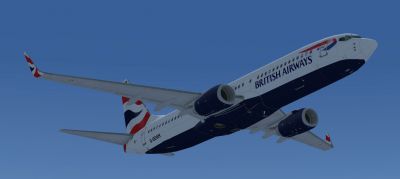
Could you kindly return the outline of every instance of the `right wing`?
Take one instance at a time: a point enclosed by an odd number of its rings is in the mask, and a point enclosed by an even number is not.
[[[307,131],[307,132],[294,136],[290,139],[292,139],[298,142],[303,143],[312,147],[314,147],[324,151],[329,150],[333,148],[333,144],[331,143],[330,136],[328,135],[325,136],[325,140],[319,137],[310,131]]]
[[[64,133],[75,135],[88,138],[94,139],[106,142],[122,145],[126,144],[133,136],[129,134],[123,133],[115,133],[105,132],[87,131],[77,130],[61,129],[60,131]]]
[[[285,119],[288,115],[280,109],[275,112],[266,118],[251,126],[247,129],[252,133],[258,132],[259,131],[263,131],[264,133],[263,138],[265,139],[270,137],[274,135],[278,136],[278,138],[277,143],[281,143],[289,139],[299,142],[318,149],[325,151],[333,148],[333,144],[332,143],[329,135],[325,135],[325,140],[319,137],[310,131],[305,132],[301,134],[299,134],[290,138],[281,137],[276,131],[276,126],[281,120]]]
[[[114,93],[121,96],[125,96],[133,98],[139,98],[146,101],[154,102],[158,106],[155,108],[160,109],[167,106],[174,107],[181,110],[185,109],[196,99],[201,95],[200,93],[177,90],[146,86],[143,85],[129,84],[109,81],[92,79],[88,78],[70,76],[66,75],[56,74],[39,71],[39,70],[34,64],[31,58],[25,52],[24,54],[25,58],[35,78],[42,78],[50,80],[73,85],[108,92]]]

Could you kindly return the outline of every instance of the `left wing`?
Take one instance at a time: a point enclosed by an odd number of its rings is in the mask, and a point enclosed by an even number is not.
[[[277,123],[286,118],[288,115],[281,110],[278,110],[266,118],[253,125],[248,128],[252,134],[259,131],[263,131],[264,133],[263,137],[264,139],[269,137],[273,135],[277,135],[279,137],[276,143],[280,143],[286,141],[287,139],[291,139],[298,142],[302,143],[315,148],[325,151],[333,148],[333,144],[332,143],[329,135],[325,135],[325,140],[319,137],[315,134],[310,131],[305,132],[301,134],[288,138],[281,137],[276,131],[275,127]]]
[[[121,96],[125,96],[133,98],[139,98],[143,100],[153,102],[157,105],[156,109],[160,109],[163,107],[169,106],[174,107],[181,110],[185,109],[196,99],[201,95],[200,93],[185,91],[155,87],[133,84],[128,84],[124,83],[101,80],[79,77],[57,74],[49,73],[41,71],[36,67],[32,60],[30,56],[24,53],[25,58],[34,77],[37,78],[43,78],[49,80],[73,85],[113,93]]]

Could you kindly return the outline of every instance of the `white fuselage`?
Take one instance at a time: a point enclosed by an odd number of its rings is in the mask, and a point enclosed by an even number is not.
[[[350,34],[342,34],[323,39],[305,46],[256,70],[253,71],[233,81],[228,84],[234,89],[237,96],[242,96],[244,100],[256,97],[266,93],[294,80],[306,75],[319,69],[342,60],[349,59],[360,59],[367,60],[371,55],[375,45],[373,40],[364,38],[355,38],[344,41],[339,41],[339,38]],[[195,127],[202,120],[194,115],[185,114],[181,115],[180,111],[176,110],[164,116],[153,118],[141,131],[140,130],[126,146],[126,152],[145,153],[155,147],[166,141],[175,137]],[[301,90],[304,86],[300,85],[293,90]]]

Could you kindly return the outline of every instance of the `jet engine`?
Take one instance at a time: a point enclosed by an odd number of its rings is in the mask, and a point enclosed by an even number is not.
[[[305,108],[297,110],[294,111],[287,117],[278,124],[277,129],[278,133],[283,137],[292,137],[299,134],[306,132],[312,129],[316,126],[318,122],[318,118],[317,113],[313,110],[308,108]]]
[[[230,86],[221,84],[216,86],[215,86],[210,89],[200,96],[200,98],[195,101],[194,105],[194,109],[196,113],[203,116],[207,116],[216,112],[220,111],[229,107],[233,105],[235,100],[235,92],[233,88]]]

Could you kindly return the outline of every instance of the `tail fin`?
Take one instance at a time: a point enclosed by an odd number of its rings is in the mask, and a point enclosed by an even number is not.
[[[24,56],[32,73],[35,78],[38,78],[42,76],[42,72],[39,71],[39,70],[34,63],[31,57],[25,52],[24,51]]]
[[[135,101],[130,99],[130,98],[124,96],[123,95],[122,100],[124,111],[124,115],[126,128],[128,133],[132,135],[134,135],[139,131],[145,127],[150,118],[151,114],[141,100],[137,100]]]

